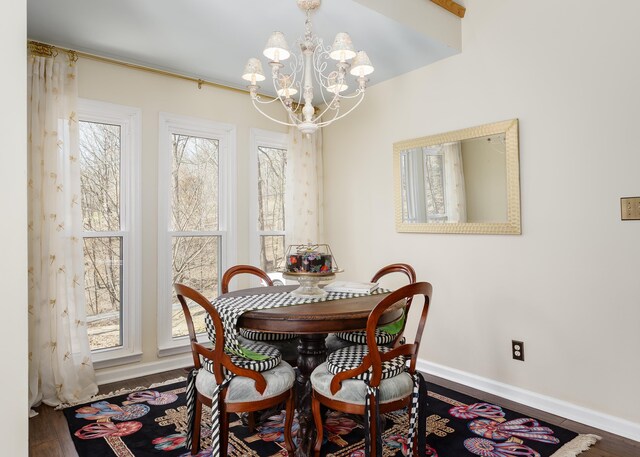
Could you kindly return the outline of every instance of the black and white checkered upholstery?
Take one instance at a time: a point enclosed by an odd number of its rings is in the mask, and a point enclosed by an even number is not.
[[[240,335],[249,340],[256,341],[264,342],[275,341],[287,341],[292,339],[297,338],[297,334],[293,333],[276,333],[256,331],[243,328],[240,328],[239,331]]]
[[[269,358],[262,360],[254,360],[233,354],[228,354],[230,357],[233,364],[239,367],[261,372],[269,370],[279,365],[282,360],[282,355],[278,349],[266,344],[257,343],[250,345],[246,345],[246,349]],[[203,368],[213,374],[213,363],[210,359],[202,358],[202,364]]]
[[[358,345],[342,348],[332,353],[328,356],[327,363],[327,370],[334,375],[357,367],[362,363],[362,359],[368,354],[369,350],[367,346]],[[405,371],[406,367],[406,360],[404,356],[399,356],[382,363],[382,379],[387,379],[396,376]],[[357,380],[369,381],[372,375],[372,370],[370,370],[352,378]],[[389,352],[391,349],[387,347],[379,347],[379,352],[384,353]]]
[[[268,309],[311,303],[358,297],[364,294],[358,294],[339,292],[329,292],[326,296],[319,298],[304,298],[296,297],[287,292],[280,293],[227,297],[219,298],[211,302],[218,312],[222,321],[226,348],[230,353],[241,354],[242,352],[240,345],[237,339],[237,321],[243,313],[253,310]],[[209,337],[212,341],[215,339],[213,330],[213,326],[208,315],[205,320]],[[382,294],[389,293],[389,290],[378,288],[370,294]]]
[[[353,332],[337,332],[336,336],[342,340],[358,344],[359,345],[366,345],[367,340],[365,331],[355,331]],[[376,329],[375,334],[376,345],[381,346],[390,344],[395,339],[397,335],[391,334],[384,331],[380,329]]]

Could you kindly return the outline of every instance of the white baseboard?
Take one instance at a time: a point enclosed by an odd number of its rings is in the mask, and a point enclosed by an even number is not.
[[[180,356],[168,358],[152,362],[138,363],[100,369],[96,370],[97,385],[101,385],[153,374],[191,366],[194,364],[191,353]]]
[[[422,359],[417,360],[417,370],[480,390],[534,408],[553,414],[633,440],[640,441],[640,424],[579,406],[557,399],[469,373],[427,361]]]

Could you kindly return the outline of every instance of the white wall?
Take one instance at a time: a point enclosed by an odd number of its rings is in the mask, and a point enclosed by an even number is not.
[[[262,116],[253,108],[248,94],[207,86],[198,89],[197,83],[79,57],[78,66],[79,96],[84,98],[137,107],[142,110],[142,152],[141,156],[142,176],[142,235],[142,309],[143,363],[152,364],[158,361],[157,352],[157,256],[158,204],[157,188],[158,184],[158,140],[159,112],[166,112],[233,124],[237,127],[237,238],[238,242],[237,263],[249,263],[249,165],[249,129],[253,127],[267,130],[284,131],[278,125]],[[134,376],[136,372],[128,371],[101,379],[107,381],[119,378]],[[155,365],[156,370],[166,369],[167,365]],[[170,358],[163,357],[164,364]]]
[[[0,193],[0,208],[2,215],[0,226],[0,237],[4,240],[0,265],[0,287],[3,299],[3,325],[0,334],[0,358],[7,373],[0,378],[0,389],[3,393],[3,414],[0,422],[3,432],[3,455],[27,456],[28,452],[28,397],[27,390],[28,354],[27,319],[27,212],[26,97],[26,0],[13,0],[10,7],[5,4],[0,10],[2,25],[0,29],[0,47],[3,57],[3,70],[0,79],[0,98],[2,105],[0,112],[0,124],[5,127],[2,138],[0,177],[3,189]]]
[[[325,234],[341,265],[351,277],[368,278],[380,266],[397,260],[414,264],[420,279],[434,284],[434,300],[421,357],[432,362],[514,386],[640,424],[640,288],[640,221],[621,222],[619,197],[640,195],[640,140],[637,133],[640,116],[640,28],[637,23],[639,2],[469,0],[463,24],[463,53],[372,87],[361,108],[325,131]],[[520,118],[522,236],[399,234],[394,230],[392,144],[398,141],[513,118]],[[510,339],[522,339],[526,345],[526,362],[511,361]],[[354,172],[367,164],[367,173]]]

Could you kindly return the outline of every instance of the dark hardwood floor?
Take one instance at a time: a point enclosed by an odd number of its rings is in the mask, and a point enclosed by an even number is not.
[[[494,402],[504,407],[580,433],[593,433],[603,438],[589,450],[581,454],[580,457],[640,457],[640,443],[599,430],[538,410],[489,394],[439,378],[429,376],[427,380],[489,402]],[[77,456],[64,416],[61,411],[57,411],[50,407],[43,405],[36,409],[40,414],[29,421],[29,444],[30,456],[37,457],[72,457]],[[186,371],[181,369],[111,384],[100,386],[100,394],[106,394],[123,388],[127,389],[139,386],[146,386],[186,375]]]
[[[29,420],[29,456],[34,457],[76,457],[77,453],[72,441],[65,417],[62,412],[45,405],[41,406],[35,409],[39,414]],[[122,389],[129,389],[141,386],[146,386],[187,375],[183,368],[157,374],[100,386],[99,394],[107,394]]]

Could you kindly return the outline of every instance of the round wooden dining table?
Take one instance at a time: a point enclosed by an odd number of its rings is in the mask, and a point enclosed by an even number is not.
[[[296,382],[297,386],[296,396],[299,424],[299,443],[294,454],[298,457],[311,455],[311,448],[314,438],[314,426],[311,409],[311,393],[310,376],[314,369],[325,361],[327,356],[326,352],[325,339],[329,333],[344,331],[364,330],[370,312],[389,293],[379,293],[368,295],[267,309],[248,311],[241,316],[237,323],[238,327],[261,331],[299,334]],[[239,290],[222,295],[219,298],[241,296],[256,296],[257,302],[267,294],[287,292],[294,290],[298,286],[274,286]],[[379,325],[389,324],[402,318],[405,302],[403,300],[391,306],[379,320]]]

